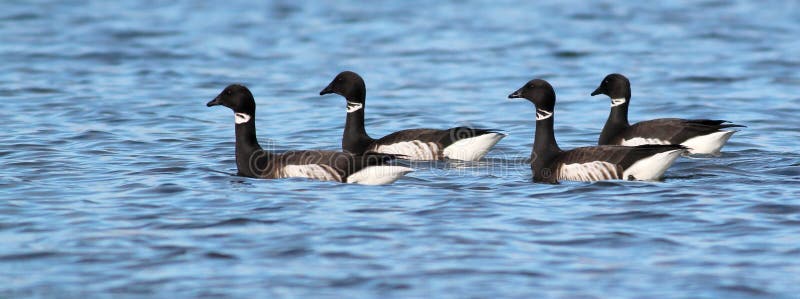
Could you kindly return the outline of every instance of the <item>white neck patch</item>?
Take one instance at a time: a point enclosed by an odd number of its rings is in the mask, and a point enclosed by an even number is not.
[[[242,113],[235,113],[235,122],[236,124],[240,124],[247,123],[251,118],[252,117],[248,114]]]
[[[363,108],[363,105],[364,104],[355,102],[347,101],[347,105],[346,109],[347,113],[351,113],[359,110]]]
[[[617,99],[611,99],[611,107],[615,107],[624,104],[627,100],[624,98],[619,98]]]
[[[536,118],[537,121],[547,119],[551,117],[552,117],[553,113],[552,111],[547,111],[542,109],[538,109],[537,107]]]

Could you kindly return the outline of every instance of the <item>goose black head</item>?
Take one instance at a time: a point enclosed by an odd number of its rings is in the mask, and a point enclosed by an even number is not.
[[[348,102],[364,104],[366,90],[364,80],[357,73],[350,71],[345,71],[338,74],[324,89],[320,91],[320,95],[334,93],[345,97]]]
[[[600,94],[604,94],[608,96],[612,99],[629,99],[631,95],[630,84],[629,80],[625,76],[615,73],[613,73],[606,76],[594,92],[591,93],[591,96],[599,95]]]
[[[207,103],[208,108],[209,107],[220,105],[230,108],[236,113],[244,113],[252,116],[255,112],[255,102],[253,96],[247,87],[237,84],[231,84],[224,89],[221,93],[212,100]]]
[[[540,79],[535,79],[528,82],[516,91],[510,94],[507,98],[523,98],[532,102],[537,108],[545,111],[552,112],[555,104],[555,93],[553,88],[547,81]]]

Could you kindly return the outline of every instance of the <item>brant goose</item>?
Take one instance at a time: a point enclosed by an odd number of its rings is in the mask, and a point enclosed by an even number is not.
[[[234,112],[236,144],[235,151],[238,175],[255,178],[279,178],[298,177],[329,181],[375,185],[391,183],[413,170],[407,167],[388,165],[388,161],[395,158],[391,155],[372,153],[366,153],[362,155],[331,151],[308,150],[304,151],[290,151],[280,154],[267,151],[261,148],[256,138],[255,115],[256,105],[252,94],[245,86],[235,84],[227,86],[217,97],[207,103],[208,107],[219,105],[231,108]]]
[[[364,112],[366,90],[364,81],[357,73],[346,71],[337,75],[330,84],[321,91],[320,95],[335,93],[344,97],[347,102],[347,116],[342,141],[342,149],[347,152],[358,154],[370,151],[374,152],[398,155],[410,160],[437,160],[445,158],[469,161],[479,160],[497,143],[506,135],[495,130],[464,127],[456,127],[445,130],[431,129],[411,129],[395,132],[376,140],[372,138],[366,133],[364,125]]]
[[[626,180],[656,180],[662,177],[664,173],[686,149],[680,145],[644,145],[632,147],[607,145],[575,148],[571,150],[564,151],[559,148],[555,139],[553,129],[554,107],[556,99],[555,92],[549,83],[540,79],[530,81],[522,87],[508,96],[510,98],[526,98],[536,106],[536,128],[531,163],[534,182],[558,183],[559,180],[590,181],[621,179]]]
[[[591,95],[605,94],[611,98],[611,111],[599,138],[598,145],[621,145],[632,146],[646,144],[680,144],[686,146],[691,154],[718,154],[721,148],[736,131],[722,129],[743,126],[733,124],[723,120],[666,118],[643,121],[629,126],[628,117],[628,108],[631,96],[630,82],[626,77],[620,74],[609,74],[603,80],[600,85]]]

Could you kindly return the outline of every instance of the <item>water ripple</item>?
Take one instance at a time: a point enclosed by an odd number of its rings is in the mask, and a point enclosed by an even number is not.
[[[338,3],[229,1],[224,7],[201,2],[154,3],[131,1],[77,3],[45,0],[34,4],[15,1],[0,2],[0,104],[0,190],[0,297],[238,297],[303,298],[331,297],[542,298],[736,298],[740,297],[793,298],[799,292],[800,169],[797,85],[798,5],[790,1],[608,2],[575,5],[554,1],[515,3],[504,1]],[[345,114],[342,99],[319,97],[318,92],[337,72],[347,69],[362,73],[368,86],[367,130],[374,138],[402,128],[472,125],[503,129],[508,135],[483,161],[405,163],[418,170],[392,186],[359,186],[307,180],[255,180],[235,176],[234,131],[230,111],[205,106],[227,83],[247,83],[257,99],[259,140],[280,152],[298,148],[339,149]],[[623,72],[632,80],[631,122],[661,117],[720,118],[744,125],[718,156],[680,158],[662,182],[531,183],[529,162],[536,114],[530,102],[507,100],[506,95],[534,76],[550,80],[558,94],[556,136],[563,149],[593,144],[608,115],[608,98],[588,96],[605,74]]]

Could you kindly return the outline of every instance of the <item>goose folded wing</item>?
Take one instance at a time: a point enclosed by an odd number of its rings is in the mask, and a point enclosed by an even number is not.
[[[316,151],[309,150],[305,151],[289,151],[282,154],[272,160],[273,167],[282,171],[283,176],[294,176],[314,178],[324,180],[330,180],[341,181],[351,173],[355,171],[354,168],[361,167],[360,161],[355,159],[354,155],[342,152],[328,151]]]
[[[339,178],[344,178],[369,166],[382,165],[386,165],[390,161],[399,157],[399,155],[385,154],[369,152],[362,155],[356,155],[344,152],[330,151],[290,151],[281,155],[277,162],[284,166],[290,166],[313,165],[308,169],[325,169],[328,173],[335,172]]]
[[[435,143],[442,148],[446,147],[459,140],[478,136],[490,133],[499,133],[499,130],[487,129],[479,129],[468,127],[455,127],[446,130],[432,129],[411,129],[395,132],[384,137],[376,141],[376,143],[383,144],[391,144],[410,141],[419,141],[425,143]]]
[[[623,138],[627,140],[638,137],[643,138],[656,139],[675,144],[685,141],[694,137],[710,134],[716,132],[721,129],[731,127],[738,127],[741,125],[730,124],[723,120],[715,120],[697,119],[691,120],[672,118],[665,118],[640,122],[635,124],[628,128],[624,134]]]
[[[627,146],[603,145],[605,146],[596,146],[576,148],[562,153],[558,161],[564,164],[572,164],[576,163],[581,164],[595,162],[608,162],[624,169],[630,166],[637,161],[662,152],[679,149],[685,149],[685,147],[678,145],[643,145],[631,147]]]

